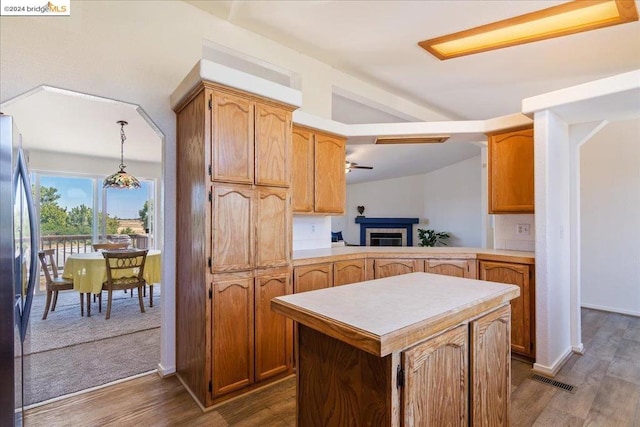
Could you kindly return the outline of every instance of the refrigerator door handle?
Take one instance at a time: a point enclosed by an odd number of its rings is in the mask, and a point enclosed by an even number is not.
[[[38,223],[36,219],[35,207],[31,191],[31,186],[23,150],[20,148],[17,155],[17,162],[14,177],[14,194],[16,194],[16,198],[24,196],[26,200],[27,213],[29,217],[30,251],[29,275],[24,302],[22,309],[18,314],[20,318],[19,326],[21,342],[24,342],[28,326],[34,294],[34,287],[39,274],[38,261]],[[19,196],[17,192],[21,181],[24,194]]]

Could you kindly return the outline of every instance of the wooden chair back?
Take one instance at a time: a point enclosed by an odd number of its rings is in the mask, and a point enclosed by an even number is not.
[[[40,261],[43,272],[44,272],[47,283],[51,283],[58,278],[58,268],[55,259],[55,249],[46,249],[38,252],[38,256]]]
[[[103,250],[110,250],[127,249],[128,245],[128,243],[96,243],[91,245],[94,251]]]
[[[143,277],[144,271],[144,267],[148,250],[130,250],[122,251],[115,250],[113,251],[104,251],[102,254],[105,260],[107,272],[107,278],[106,285],[107,289],[130,289],[145,285],[145,281]],[[120,274],[124,270],[133,270],[131,274]]]

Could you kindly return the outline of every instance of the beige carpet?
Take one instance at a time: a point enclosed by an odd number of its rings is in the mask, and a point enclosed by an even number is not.
[[[160,357],[160,289],[157,285],[154,289],[154,307],[150,308],[148,296],[144,299],[146,313],[140,313],[137,296],[133,298],[122,292],[115,293],[110,320],[105,320],[106,295],[103,296],[103,313],[98,313],[96,302],[92,307],[92,317],[80,317],[79,298],[77,292],[65,292],[60,294],[56,311],[50,312],[46,320],[41,320],[44,304],[44,296],[37,296],[34,300],[30,325],[24,348],[24,404],[29,405],[155,369]]]

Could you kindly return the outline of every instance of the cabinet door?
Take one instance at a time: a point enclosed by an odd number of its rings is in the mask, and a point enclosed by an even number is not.
[[[256,190],[255,200],[256,208],[256,267],[262,267],[289,266],[290,259],[291,219],[289,193],[288,189],[260,187]]]
[[[240,278],[238,279],[218,282],[213,284],[213,306],[212,311],[213,355],[212,359],[213,387],[213,393],[214,397],[242,388],[254,382],[254,303],[253,278]]]
[[[291,113],[284,109],[273,106],[257,103],[255,109],[255,183],[259,185],[289,187],[291,183],[291,164],[292,160],[291,141]]]
[[[331,264],[317,264],[319,265],[302,266],[294,268],[294,292],[296,293],[309,291],[331,287],[333,284],[333,270]]]
[[[359,282],[366,280],[365,273],[365,260],[350,260],[348,261],[339,261],[334,263],[334,269],[333,273],[334,277],[334,286],[344,285]]]
[[[293,321],[271,310],[271,299],[280,296],[291,294],[292,289],[289,271],[275,275],[260,276],[255,279],[255,301],[256,305],[255,316],[255,357],[256,361],[255,376],[257,382],[279,374],[289,371],[292,366],[293,332]]]
[[[294,213],[306,213],[313,212],[314,206],[314,140],[312,132],[306,129],[297,127],[293,127],[292,137],[293,153],[292,181],[291,185],[292,191],[292,208]]]
[[[212,145],[211,149],[212,163],[212,180],[217,181],[252,184],[254,179],[254,104],[249,100],[242,97],[223,93],[214,93],[212,100]]]
[[[467,404],[468,395],[467,364],[468,355],[467,326],[463,325],[435,337],[413,347],[402,354],[405,377],[405,384],[402,394],[403,426],[463,426],[468,425]]]
[[[425,272],[430,273],[465,278],[471,278],[475,279],[477,277],[475,265],[475,260],[457,259],[425,259]]]
[[[489,213],[534,213],[534,169],[533,146],[533,128],[489,136]]]
[[[345,196],[346,189],[345,182],[345,140],[334,136],[317,133],[315,137],[315,212],[320,213],[333,213],[344,214]]]
[[[479,279],[496,282],[516,285],[520,287],[520,297],[511,300],[511,350],[522,355],[533,357],[535,356],[534,342],[535,335],[533,329],[534,322],[533,315],[533,310],[531,305],[532,299],[530,281],[531,275],[530,266],[525,264],[517,264],[497,262],[480,261]]]
[[[248,270],[253,268],[254,262],[253,250],[254,192],[250,187],[229,185],[221,186],[215,185],[212,191],[212,258],[211,269],[213,273],[218,272]]]
[[[420,267],[421,260],[405,259],[376,259],[374,262],[374,278],[376,279],[411,273],[421,271],[424,269]]]
[[[471,345],[471,383],[470,412],[472,419],[471,425],[478,426],[509,426],[510,374],[510,306],[506,305],[472,322],[470,327]]]

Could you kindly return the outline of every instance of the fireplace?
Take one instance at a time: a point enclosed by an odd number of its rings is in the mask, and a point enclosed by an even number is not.
[[[356,217],[355,222],[360,224],[360,246],[413,246],[413,225],[419,222],[419,218],[376,218]]]

